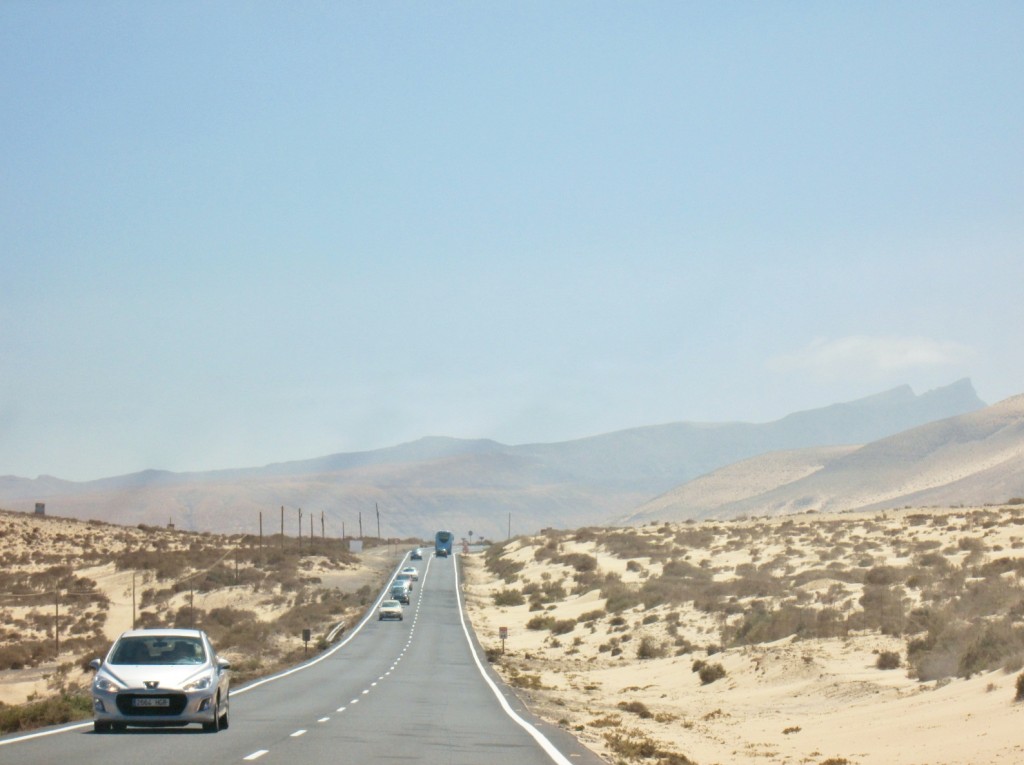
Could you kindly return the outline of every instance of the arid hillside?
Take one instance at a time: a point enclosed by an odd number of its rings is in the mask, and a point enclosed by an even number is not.
[[[555,531],[519,538],[467,558],[467,602],[474,628],[498,671],[524,694],[536,711],[573,732],[612,762],[717,765],[776,763],[780,765],[1010,765],[1024,761],[1024,739],[1020,737],[1024,690],[1024,503],[988,507],[886,511],[649,525],[637,528]]]
[[[748,515],[780,515],[811,510],[824,512],[930,506],[979,505],[999,502],[1011,497],[1024,496],[1024,394],[974,412],[923,425],[862,446],[769,453],[712,472],[649,501],[622,520],[636,524],[660,520],[677,521],[692,518],[727,518]]]

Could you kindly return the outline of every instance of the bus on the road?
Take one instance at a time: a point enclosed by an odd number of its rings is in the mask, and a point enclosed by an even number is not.
[[[448,557],[452,552],[452,547],[454,535],[451,531],[438,531],[435,536],[435,555],[439,557]]]

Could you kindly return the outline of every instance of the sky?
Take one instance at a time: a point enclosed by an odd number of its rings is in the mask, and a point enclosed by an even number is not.
[[[4,0],[0,19],[0,475],[88,480],[149,469],[198,471],[251,466],[384,447],[428,436],[492,439],[509,444],[563,441],[633,427],[679,421],[763,421],[908,385],[919,394],[968,377],[988,404],[1024,392],[1024,5],[1019,2],[249,2]]]

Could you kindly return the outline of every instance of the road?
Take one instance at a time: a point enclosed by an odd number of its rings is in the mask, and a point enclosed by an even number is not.
[[[552,765],[599,765],[603,761],[562,730],[533,718],[491,671],[464,618],[458,584],[458,558],[430,558],[417,564],[421,572],[403,621],[378,622],[374,614],[351,630],[342,642],[303,665],[232,691],[229,729],[215,734],[202,732],[198,725],[180,729],[131,729],[123,733],[95,734],[90,723],[48,729],[28,736],[8,736],[0,740],[0,761],[6,765],[51,765],[62,762],[103,765],[118,761],[144,762],[150,765],[203,761],[225,763],[257,762],[261,765],[335,765],[339,762],[378,763],[428,763],[440,765]]]

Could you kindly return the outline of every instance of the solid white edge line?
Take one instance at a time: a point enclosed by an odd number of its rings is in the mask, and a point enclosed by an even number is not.
[[[463,611],[457,561],[459,556],[454,554],[456,574],[456,594],[460,619],[470,652],[482,677],[491,689],[504,711],[533,738],[555,763],[559,765],[572,765],[569,759],[558,750],[546,737],[531,724],[518,715],[510,706],[501,691],[488,675],[483,666],[475,649],[468,629]]]
[[[51,730],[38,732],[29,733],[15,738],[0,740],[0,746],[2,746],[32,739],[44,737],[82,728],[90,727],[94,724],[91,720],[87,722],[81,722],[71,725]]]

